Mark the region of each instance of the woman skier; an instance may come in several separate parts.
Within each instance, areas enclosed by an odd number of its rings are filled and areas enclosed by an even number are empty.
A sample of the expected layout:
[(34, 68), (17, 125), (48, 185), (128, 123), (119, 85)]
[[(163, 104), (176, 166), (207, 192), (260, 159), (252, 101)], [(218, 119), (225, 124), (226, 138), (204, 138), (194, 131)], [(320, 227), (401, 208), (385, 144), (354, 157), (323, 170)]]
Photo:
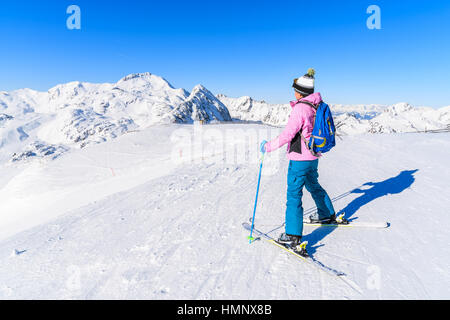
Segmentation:
[(287, 125), (281, 134), (271, 142), (262, 141), (260, 148), (263, 153), (273, 151), (288, 143), (287, 156), (289, 163), (287, 181), (287, 197), (285, 223), (285, 232), (280, 235), (278, 241), (302, 255), (307, 256), (306, 246), (307, 242), (302, 243), (303, 221), (302, 194), (304, 185), (311, 194), (317, 207), (318, 217), (310, 217), (311, 222), (318, 223), (336, 223), (336, 216), (332, 203), (328, 195), (318, 182), (318, 158), (312, 154), (305, 143), (310, 137), (313, 129), (316, 110), (311, 105), (319, 105), (322, 101), (320, 93), (314, 93), (315, 69), (309, 69), (306, 75), (294, 80), (293, 85), (296, 100), (290, 102), (292, 109)]

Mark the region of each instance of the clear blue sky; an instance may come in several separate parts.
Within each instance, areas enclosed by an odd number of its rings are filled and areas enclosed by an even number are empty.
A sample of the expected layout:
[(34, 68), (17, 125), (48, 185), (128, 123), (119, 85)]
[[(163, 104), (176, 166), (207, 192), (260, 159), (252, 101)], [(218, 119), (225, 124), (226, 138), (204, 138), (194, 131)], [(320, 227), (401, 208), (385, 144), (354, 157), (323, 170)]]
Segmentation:
[[(450, 1), (425, 0), (395, 1), (356, 0), (352, 1), (304, 1), (300, 0), (256, 1), (233, 0), (183, 1), (105, 1), (66, 0), (41, 1), (2, 1), (0, 8), (0, 90), (8, 91), (25, 87), (45, 91), (57, 84), (76, 80), (94, 82), (115, 82), (127, 74), (138, 72), (149, 72), (165, 77), (174, 87), (183, 87), (189, 91), (197, 84), (201, 83), (215, 94), (220, 93), (235, 97), (245, 95), (275, 103), (285, 103), (292, 98), (292, 79), (304, 74), (309, 66), (317, 69), (316, 86), (327, 101), (334, 103), (374, 103), (389, 104), (404, 101), (414, 104), (438, 107), (450, 105)], [(66, 9), (71, 3), (81, 7), (82, 30), (67, 30), (66, 25)], [(372, 4), (380, 5), (382, 30), (370, 30), (366, 27), (367, 7)]]

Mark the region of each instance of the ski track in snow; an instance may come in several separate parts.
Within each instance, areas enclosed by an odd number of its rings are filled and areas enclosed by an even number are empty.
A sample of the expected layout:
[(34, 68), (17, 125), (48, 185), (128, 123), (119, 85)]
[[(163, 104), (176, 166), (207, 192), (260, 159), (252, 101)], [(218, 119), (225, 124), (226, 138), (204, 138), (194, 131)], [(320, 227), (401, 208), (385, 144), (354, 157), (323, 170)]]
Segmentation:
[[(321, 160), (319, 179), (332, 198), (344, 195), (334, 202), (335, 210), (358, 208), (351, 217), (365, 222), (388, 221), (391, 227), (385, 229), (344, 229), (304, 227), (304, 238), (309, 241), (313, 256), (326, 265), (343, 272), (364, 291), (360, 295), (343, 282), (263, 241), (248, 244), (246, 231), (240, 225), (252, 215), (259, 166), (256, 160), (252, 163), (235, 164), (197, 162), (178, 166), (170, 161), (170, 134), (178, 126), (147, 129), (106, 143), (67, 154), (62, 158), (44, 163), (34, 178), (23, 179), (24, 183), (46, 179), (41, 191), (17, 185), (18, 190), (27, 190), (31, 206), (56, 209), (51, 215), (44, 211), (42, 221), (25, 228), (17, 226), (17, 232), (0, 241), (0, 298), (9, 299), (346, 299), (422, 299), (449, 298), (450, 277), (447, 272), (449, 260), (447, 227), (450, 221), (448, 214), (449, 171), (446, 166), (450, 148), (450, 134), (384, 135), (350, 136), (338, 141), (338, 146)], [(255, 222), (259, 229), (275, 237), (283, 230), (287, 163), (282, 148), (280, 152), (267, 155), (265, 161), (280, 159), (279, 168), (273, 175), (263, 175)], [(41, 203), (32, 195), (47, 192), (57, 194), (63, 189), (71, 199), (66, 206)], [(240, 127), (260, 130), (264, 125), (215, 125), (214, 130)], [(377, 183), (372, 192), (368, 185), (359, 188), (366, 190), (362, 201), (362, 193), (347, 193), (367, 182)], [(16, 175), (27, 168), (16, 167), (14, 177), (1, 171), (2, 178), (14, 184)], [(313, 208), (314, 204), (309, 194), (304, 191), (304, 209)], [(375, 289), (367, 286), (374, 269), (379, 287)], [(96, 199), (93, 193), (96, 185), (105, 189)], [(11, 191), (2, 179), (0, 194)], [(76, 184), (76, 192), (64, 184)], [(399, 173), (419, 169), (402, 177)], [(73, 195), (80, 197), (79, 203), (73, 199)], [(156, 134), (158, 141), (150, 142)], [(23, 211), (24, 218), (31, 215)]]

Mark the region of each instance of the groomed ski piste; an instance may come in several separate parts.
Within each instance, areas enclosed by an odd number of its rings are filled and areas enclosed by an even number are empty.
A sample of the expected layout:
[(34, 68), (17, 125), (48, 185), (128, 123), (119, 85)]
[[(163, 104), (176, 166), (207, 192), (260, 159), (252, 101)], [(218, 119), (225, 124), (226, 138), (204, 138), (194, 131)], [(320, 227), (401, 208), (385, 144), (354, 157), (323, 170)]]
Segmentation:
[[(344, 210), (351, 221), (364, 223), (389, 222), (389, 228), (332, 228), (304, 226), (304, 235), (310, 254), (326, 266), (344, 272), (359, 290), (263, 241), (248, 242), (248, 232), (242, 226), (252, 215), (258, 175), (258, 143), (246, 143), (248, 135), (236, 135), (230, 140), (224, 139), (224, 145), (241, 145), (248, 159), (229, 159), (225, 149), (215, 152), (208, 137), (225, 137), (230, 130), (240, 130), (245, 133), (257, 132), (260, 137), (266, 138), (281, 130), (258, 124), (216, 124), (201, 126), (204, 138), (196, 140), (198, 125), (163, 125), (128, 133), (110, 141), (70, 151), (53, 161), (35, 161), (17, 165), (3, 164), (0, 170), (0, 298), (5, 299), (448, 299), (450, 283), (449, 184), (450, 134), (391, 134), (346, 136), (337, 141), (337, 146), (319, 161), (319, 180), (332, 198), (337, 211)], [(257, 228), (275, 238), (283, 231), (287, 162), (283, 149), (266, 155), (255, 221)], [(175, 137), (187, 134), (193, 138), (190, 155)], [(314, 212), (314, 202), (305, 190), (304, 201), (305, 214)]]

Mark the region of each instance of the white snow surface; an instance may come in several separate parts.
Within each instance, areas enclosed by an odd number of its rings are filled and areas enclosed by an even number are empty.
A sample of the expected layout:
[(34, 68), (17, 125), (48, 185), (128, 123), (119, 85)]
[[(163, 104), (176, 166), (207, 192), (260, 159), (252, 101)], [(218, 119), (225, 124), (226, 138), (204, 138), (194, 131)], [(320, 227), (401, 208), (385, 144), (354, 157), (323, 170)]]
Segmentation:
[[(389, 221), (387, 229), (317, 228), (305, 225), (304, 236), (314, 257), (326, 265), (344, 272), (361, 290), (356, 291), (345, 283), (299, 260), (276, 247), (260, 240), (248, 245), (248, 232), (240, 226), (252, 215), (258, 175), (257, 143), (246, 143), (248, 137), (257, 132), (258, 138), (269, 138), (281, 131), (262, 124), (217, 124), (201, 126), (204, 139), (193, 140), (192, 162), (182, 163), (185, 144), (173, 140), (177, 135), (189, 133), (194, 135), (199, 126), (187, 125), (154, 125), (124, 134), (100, 144), (90, 144), (83, 148), (71, 148), (52, 160), (11, 163), (6, 157), (0, 164), (0, 299), (358, 299), (446, 299), (450, 298), (449, 205), (449, 182), (450, 134), (366, 134), (346, 136), (319, 161), (320, 182), (334, 200), (335, 210), (345, 209), (350, 219), (363, 222)], [(283, 230), (287, 165), (283, 150), (266, 155), (256, 216), (256, 227), (275, 237)], [(36, 106), (38, 99), (47, 99), (47, 94), (33, 94), (23, 90), (21, 104), (11, 116), (20, 117)], [(189, 94), (156, 81), (153, 85), (163, 91), (178, 92), (166, 100), (155, 96), (155, 102), (165, 106), (185, 101)], [(241, 146), (249, 161), (227, 161), (224, 144)], [(55, 96), (100, 89), (103, 85), (73, 84), (70, 90), (53, 89)], [(218, 138), (231, 130), (240, 130), (243, 134), (223, 143)], [(124, 85), (129, 81), (141, 81), (132, 76), (117, 83), (124, 90), (134, 90), (137, 84)], [(35, 125), (55, 116), (47, 110), (40, 110)], [(305, 190), (304, 205), (306, 212), (313, 212), (314, 202)], [(123, 108), (124, 104), (109, 102), (108, 108)], [(55, 134), (54, 144), (70, 135), (59, 136)], [(66, 114), (71, 120), (83, 116), (84, 111), (73, 118), (70, 112)], [(116, 131), (122, 124), (111, 122)], [(21, 134), (17, 131), (10, 138), (15, 139)], [(195, 109), (184, 106), (188, 114)], [(51, 132), (39, 132), (49, 137)]]

